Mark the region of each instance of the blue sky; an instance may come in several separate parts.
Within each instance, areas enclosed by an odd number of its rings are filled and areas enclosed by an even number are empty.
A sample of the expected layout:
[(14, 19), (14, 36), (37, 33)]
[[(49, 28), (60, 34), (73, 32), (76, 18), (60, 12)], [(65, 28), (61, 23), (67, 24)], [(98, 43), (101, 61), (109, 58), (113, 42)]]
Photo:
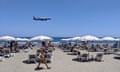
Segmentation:
[[(0, 36), (4, 35), (21, 36), (34, 36), (39, 35), (58, 36), (74, 36), (93, 35), (101, 37), (105, 36), (109, 36), (120, 37), (120, 14), (120, 0), (0, 0)], [(36, 21), (32, 20), (32, 16), (41, 17), (52, 17), (52, 20), (46, 22)]]

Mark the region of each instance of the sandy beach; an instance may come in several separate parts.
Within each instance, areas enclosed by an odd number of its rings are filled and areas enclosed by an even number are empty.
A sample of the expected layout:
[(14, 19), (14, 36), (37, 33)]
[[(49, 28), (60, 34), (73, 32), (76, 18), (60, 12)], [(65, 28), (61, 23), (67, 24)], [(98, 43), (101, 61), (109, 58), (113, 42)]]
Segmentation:
[[(52, 63), (47, 64), (52, 68), (48, 70), (47, 70), (44, 64), (41, 64), (41, 67), (45, 68), (42, 70), (38, 70), (38, 72), (40, 71), (41, 72), (120, 72), (120, 60), (114, 59), (113, 57), (115, 56), (111, 54), (112, 55), (104, 55), (103, 60), (105, 61), (101, 62), (97, 62), (93, 61), (89, 62), (81, 62), (73, 61), (72, 59), (76, 57), (75, 55), (67, 55), (67, 53), (62, 51), (61, 49), (57, 48), (56, 49), (53, 53), (53, 59)], [(27, 64), (22, 61), (24, 61), (28, 59), (28, 55), (31, 54), (35, 54), (36, 52), (36, 48), (33, 48), (35, 49), (28, 51), (30, 52), (25, 53), (24, 51), (19, 52), (21, 53), (16, 53), (14, 57), (6, 58), (5, 59), (3, 62), (0, 62), (0, 72), (35, 72), (34, 68), (37, 66), (37, 62), (35, 65), (35, 63), (31, 64)]]

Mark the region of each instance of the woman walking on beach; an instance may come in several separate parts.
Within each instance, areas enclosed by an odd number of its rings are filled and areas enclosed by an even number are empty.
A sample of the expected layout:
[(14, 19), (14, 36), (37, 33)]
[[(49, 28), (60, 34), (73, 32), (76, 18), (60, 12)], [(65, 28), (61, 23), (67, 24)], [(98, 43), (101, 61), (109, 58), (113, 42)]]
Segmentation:
[(45, 42), (42, 42), (42, 44), (40, 48), (40, 49), (39, 62), (36, 68), (35, 69), (35, 70), (40, 69), (40, 64), (43, 63), (44, 63), (48, 70), (49, 69), (51, 68), (49, 66), (48, 68), (47, 62), (45, 58), (45, 50), (46, 46)]

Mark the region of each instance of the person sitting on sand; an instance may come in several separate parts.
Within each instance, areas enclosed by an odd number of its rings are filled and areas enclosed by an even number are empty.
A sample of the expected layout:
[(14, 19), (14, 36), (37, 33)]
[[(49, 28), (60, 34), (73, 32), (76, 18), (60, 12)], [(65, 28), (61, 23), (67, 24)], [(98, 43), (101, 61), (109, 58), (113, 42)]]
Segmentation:
[(41, 63), (44, 63), (48, 70), (49, 69), (51, 68), (49, 67), (48, 67), (45, 57), (45, 50), (46, 46), (45, 42), (42, 42), (42, 44), (40, 48), (40, 50), (39, 61), (37, 67), (34, 69), (36, 70), (41, 68), (39, 67)]

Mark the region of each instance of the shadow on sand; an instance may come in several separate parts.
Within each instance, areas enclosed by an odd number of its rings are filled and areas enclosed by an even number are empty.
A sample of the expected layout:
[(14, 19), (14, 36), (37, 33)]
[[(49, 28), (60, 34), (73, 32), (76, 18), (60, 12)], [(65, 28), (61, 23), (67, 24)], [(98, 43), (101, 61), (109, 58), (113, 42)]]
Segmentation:
[(24, 62), (22, 63), (29, 64), (34, 64), (36, 63), (32, 61), (30, 62), (27, 60), (25, 60), (21, 62)]
[(42, 70), (46, 69), (43, 67), (39, 67), (41, 68), (35, 68), (35, 71)]
[(70, 52), (68, 53), (66, 54), (68, 55), (78, 55), (76, 53)]
[(120, 57), (114, 57), (114, 59), (119, 60), (120, 60)]
[[(38, 63), (38, 61), (34, 62), (35, 61), (30, 61), (30, 62), (27, 60), (22, 61), (23, 63), (28, 64), (34, 64)], [(51, 61), (47, 61), (47, 63), (51, 63)]]

